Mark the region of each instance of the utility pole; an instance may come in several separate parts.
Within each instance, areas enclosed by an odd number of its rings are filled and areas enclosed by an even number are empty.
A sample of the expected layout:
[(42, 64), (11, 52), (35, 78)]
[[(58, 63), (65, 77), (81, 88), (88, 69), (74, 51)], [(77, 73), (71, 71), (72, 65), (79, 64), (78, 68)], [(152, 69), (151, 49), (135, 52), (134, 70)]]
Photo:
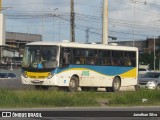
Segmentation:
[[(2, 0), (0, 0), (0, 15), (2, 12)], [(2, 60), (2, 47), (0, 47), (0, 60)], [(0, 41), (0, 45), (4, 44), (3, 43), (3, 41)], [(1, 27), (1, 22), (0, 24), (0, 29)], [(0, 33), (0, 35), (1, 35), (1, 34)]]
[(103, 8), (103, 16), (102, 29), (102, 44), (108, 44), (108, 0), (103, 0), (103, 5), (104, 3)]
[(0, 45), (5, 45), (5, 23), (6, 21), (5, 16), (2, 12), (3, 9), (2, 4), (2, 0), (0, 0)]
[(156, 62), (155, 64), (156, 57), (155, 52), (155, 47), (156, 39), (154, 35), (154, 71), (155, 73), (155, 68), (156, 64), (155, 66)]
[(86, 43), (90, 42), (89, 41), (89, 32), (90, 28), (87, 28), (86, 31)]
[(75, 42), (75, 20), (74, 7), (74, 0), (71, 0), (70, 6), (71, 6), (70, 20), (70, 36), (71, 42)]
[(134, 13), (134, 18), (133, 31), (133, 48), (135, 45), (135, 20), (136, 14), (136, 10), (135, 5), (136, 7), (136, 2), (139, 2), (134, 0), (133, 1), (134, 7), (134, 11), (133, 15)]

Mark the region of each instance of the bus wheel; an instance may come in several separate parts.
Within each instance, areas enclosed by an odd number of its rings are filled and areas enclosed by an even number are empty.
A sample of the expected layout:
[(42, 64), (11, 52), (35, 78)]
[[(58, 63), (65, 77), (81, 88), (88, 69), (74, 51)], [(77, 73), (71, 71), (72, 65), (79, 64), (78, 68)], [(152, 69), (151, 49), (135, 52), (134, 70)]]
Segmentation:
[(70, 81), (68, 89), (68, 91), (73, 92), (77, 91), (78, 89), (78, 78), (73, 76)]
[(118, 92), (120, 88), (121, 84), (119, 77), (115, 77), (113, 80), (111, 91), (114, 92)]

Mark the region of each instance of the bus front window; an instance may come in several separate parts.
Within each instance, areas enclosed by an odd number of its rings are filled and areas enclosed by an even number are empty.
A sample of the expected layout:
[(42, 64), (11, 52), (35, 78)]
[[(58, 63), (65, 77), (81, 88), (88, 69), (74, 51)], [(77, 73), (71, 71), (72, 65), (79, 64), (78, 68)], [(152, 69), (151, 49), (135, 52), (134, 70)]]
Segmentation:
[(23, 58), (22, 65), (23, 68), (38, 69), (52, 69), (56, 67), (57, 67), (57, 61), (56, 59), (58, 48), (57, 46), (27, 46), (25, 49)]

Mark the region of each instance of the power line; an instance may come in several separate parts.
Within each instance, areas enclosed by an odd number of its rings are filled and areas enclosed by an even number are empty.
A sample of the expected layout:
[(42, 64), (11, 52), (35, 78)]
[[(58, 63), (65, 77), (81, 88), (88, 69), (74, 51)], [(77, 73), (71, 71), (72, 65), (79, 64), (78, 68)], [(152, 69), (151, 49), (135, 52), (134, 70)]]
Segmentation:
[[(76, 29), (79, 29), (85, 31), (86, 30), (86, 26), (82, 25), (77, 25), (79, 24), (75, 25)], [(120, 34), (132, 35), (132, 33), (127, 33), (123, 32), (113, 31), (110, 30), (109, 32), (112, 32)], [(69, 22), (71, 21), (67, 19), (62, 17), (63, 16), (54, 16), (56, 17)], [(147, 37), (147, 35), (141, 34), (134, 34), (137, 36), (142, 36), (140, 37), (144, 36), (142, 37)], [(90, 31), (89, 32), (91, 33), (96, 34), (101, 36), (102, 34), (96, 32)], [(92, 26), (92, 29), (99, 30), (101, 31), (101, 29), (93, 28)], [(125, 25), (124, 25), (121, 23), (122, 26), (126, 26), (126, 22), (125, 24), (124, 22)], [(132, 27), (132, 23), (131, 26), (128, 27)], [(22, 27), (22, 26), (21, 25), (21, 27)], [(141, 28), (141, 27), (140, 26), (140, 28)]]
[[(32, 10), (28, 11), (8, 11), (4, 12), (7, 13), (7, 17), (10, 19), (32, 19), (42, 19), (42, 17), (48, 18), (53, 17), (59, 18), (59, 19), (67, 21), (70, 23), (69, 17), (69, 13), (64, 13), (66, 14), (56, 16), (52, 16), (48, 14), (48, 11), (40, 11), (42, 10), (35, 11)], [(90, 31), (88, 32), (101, 36), (100, 29), (101, 31), (100, 27), (96, 27), (102, 23), (101, 20), (102, 20), (101, 16), (98, 16), (84, 14), (78, 13), (76, 11), (75, 15), (76, 14), (75, 22), (79, 21), (82, 23), (83, 21), (83, 24), (77, 23), (75, 23), (75, 28), (81, 30), (86, 31), (86, 28), (91, 27), (95, 30)], [(149, 22), (137, 21), (135, 23), (135, 28), (136, 28), (135, 32), (137, 32), (139, 30), (143, 31), (142, 34), (137, 34), (135, 33), (136, 36), (144, 37), (147, 36), (144, 31), (149, 30), (158, 30), (159, 28), (159, 26), (156, 27), (156, 28), (153, 26), (148, 27), (148, 24), (150, 24), (153, 22)], [(121, 27), (133, 28), (133, 21), (120, 20), (111, 18), (109, 18), (109, 21), (110, 25), (113, 25)], [(146, 13), (146, 15), (151, 16), (155, 15), (160, 16), (160, 14), (158, 14), (154, 12), (144, 9), (137, 7), (135, 8), (144, 12), (143, 13), (143, 14)], [(131, 35), (134, 33), (128, 32), (124, 32), (112, 30), (108, 31), (116, 34), (119, 35), (119, 34), (124, 35)], [(131, 0), (125, 0), (121, 1), (119, 0), (115, 0), (122, 4), (125, 4), (131, 7), (131, 6), (134, 7), (131, 4)], [(144, 5), (145, 6), (142, 1), (138, 1), (136, 4), (140, 5)], [(79, 5), (83, 5), (84, 3), (79, 4), (76, 0), (76, 4)], [(147, 3), (148, 6), (151, 5), (153, 6), (154, 4)], [(90, 5), (91, 7), (95, 7), (99, 5), (96, 5), (94, 6)], [(41, 3), (36, 3), (34, 4), (31, 5), (39, 4), (43, 4)], [(93, 23), (95, 23), (95, 25), (93, 28)], [(46, 14), (42, 15), (42, 12)], [(59, 3), (61, 2), (57, 2), (57, 4)], [(158, 4), (157, 7), (159, 7)], [(50, 4), (52, 3), (47, 3)], [(87, 6), (90, 4), (86, 5)], [(67, 1), (66, 3), (68, 3)], [(46, 2), (45, 4), (47, 4)], [(98, 8), (100, 8), (99, 6)], [(100, 15), (100, 13), (98, 14)], [(137, 14), (139, 14), (138, 12)], [(17, 4), (18, 6), (18, 3)], [(84, 24), (86, 25), (83, 25)]]
[[(147, 13), (151, 15), (156, 15), (160, 16), (160, 14), (153, 12), (149, 11), (151, 10), (146, 10), (138, 7), (136, 6), (135, 8), (142, 11)], [(128, 0), (124, 2), (124, 0), (123, 1), (121, 0), (114, 0), (118, 2), (119, 2), (119, 3), (124, 5), (125, 4), (131, 7), (134, 7), (130, 5), (132, 4), (128, 4), (128, 2), (130, 3), (134, 3), (133, 2), (133, 0), (129, 0), (129, 1)], [(139, 1), (136, 1), (136, 4), (139, 4), (137, 2)], [(146, 5), (144, 4), (143, 4), (144, 6)], [(132, 2), (131, 2), (131, 1), (132, 1)]]

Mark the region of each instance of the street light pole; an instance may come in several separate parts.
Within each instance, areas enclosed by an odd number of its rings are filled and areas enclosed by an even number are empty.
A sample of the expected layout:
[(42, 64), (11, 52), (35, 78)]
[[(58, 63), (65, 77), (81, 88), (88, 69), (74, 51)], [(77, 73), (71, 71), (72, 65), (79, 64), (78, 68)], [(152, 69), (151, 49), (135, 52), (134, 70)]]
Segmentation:
[(42, 18), (42, 40), (44, 40), (44, 31), (45, 33), (44, 26), (44, 13), (45, 15), (44, 11), (44, 7), (45, 1), (43, 0), (43, 4), (42, 8), (43, 10), (42, 15), (43, 13)]
[(155, 35), (154, 38), (154, 72), (155, 70), (155, 57), (156, 59), (155, 52)]
[(136, 12), (136, 8), (135, 10), (136, 2), (138, 1), (133, 1), (134, 3), (134, 20), (133, 33), (133, 48), (135, 45), (135, 40), (134, 42), (135, 38), (135, 22)]
[(58, 15), (57, 14), (58, 8), (53, 9), (53, 12), (52, 9), (48, 8), (51, 12), (51, 14), (53, 17), (53, 42), (54, 40), (54, 17)]
[(58, 35), (60, 41), (61, 39), (61, 24), (66, 24), (64, 22), (56, 21), (56, 22), (58, 26), (59, 34)]

